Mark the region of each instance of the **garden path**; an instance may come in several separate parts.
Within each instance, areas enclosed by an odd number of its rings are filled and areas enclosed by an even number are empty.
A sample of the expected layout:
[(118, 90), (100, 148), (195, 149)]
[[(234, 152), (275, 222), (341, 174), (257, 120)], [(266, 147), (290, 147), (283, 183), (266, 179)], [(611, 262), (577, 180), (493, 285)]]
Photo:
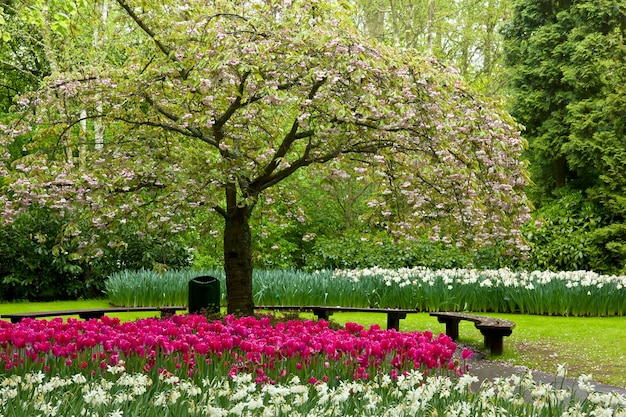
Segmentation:
[[(504, 378), (525, 372), (527, 368), (510, 364), (506, 362), (486, 359), (485, 354), (479, 351), (474, 351), (473, 357), (467, 361), (469, 368), (469, 373), (478, 377), (479, 381), (472, 386), (475, 393), (484, 380), (492, 380), (497, 377)], [(560, 384), (561, 379), (554, 374), (531, 369), (534, 381), (553, 384), (554, 385), (556, 380)], [(601, 392), (616, 392), (626, 397), (626, 387), (613, 386), (596, 382), (591, 382), (594, 386), (594, 391)], [(585, 397), (585, 393), (577, 389), (577, 379), (568, 377), (564, 380), (564, 388), (575, 387), (577, 398)], [(557, 362), (553, 367), (557, 368)], [(457, 348), (462, 349), (462, 345)]]

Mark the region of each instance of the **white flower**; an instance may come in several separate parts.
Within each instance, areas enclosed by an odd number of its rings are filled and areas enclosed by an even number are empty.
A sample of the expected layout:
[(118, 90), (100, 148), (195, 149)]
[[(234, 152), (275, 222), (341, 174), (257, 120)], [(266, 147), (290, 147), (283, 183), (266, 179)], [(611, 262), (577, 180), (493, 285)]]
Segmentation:
[(36, 384), (40, 384), (45, 378), (45, 374), (41, 371), (37, 371), (39, 372), (34, 372), (26, 374), (24, 377), (27, 383)]
[(113, 375), (120, 374), (125, 372), (125, 363), (122, 361), (120, 361), (114, 366), (107, 365), (107, 372), (113, 374)]
[(594, 388), (595, 386), (590, 382), (592, 377), (591, 375), (583, 374), (578, 377), (578, 387), (583, 391), (587, 392), (591, 392)]
[(591, 416), (600, 417), (613, 417), (614, 415), (614, 411), (611, 407), (607, 408), (598, 407), (590, 413)]
[(464, 374), (459, 378), (455, 387), (455, 389), (461, 393), (468, 391), (470, 386), (474, 383), (479, 381), (478, 377), (477, 377), (468, 373)]
[(82, 374), (76, 374), (72, 376), (72, 382), (78, 385), (85, 384), (87, 381), (86, 377)]
[(88, 404), (96, 406), (99, 405), (105, 405), (109, 402), (109, 398), (107, 392), (101, 387), (97, 386), (93, 389), (88, 391), (83, 395), (84, 401)]

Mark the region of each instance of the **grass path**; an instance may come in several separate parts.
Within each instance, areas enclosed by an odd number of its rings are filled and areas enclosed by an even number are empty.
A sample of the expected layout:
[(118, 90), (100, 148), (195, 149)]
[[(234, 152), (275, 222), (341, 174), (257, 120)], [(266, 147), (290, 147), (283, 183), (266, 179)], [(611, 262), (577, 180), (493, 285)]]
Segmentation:
[[(509, 314), (496, 314), (494, 315), (517, 323), (512, 335), (504, 339), (504, 355), (490, 359), (508, 362), (551, 373), (555, 372), (557, 364), (567, 363), (570, 376), (576, 376), (581, 373), (591, 374), (594, 380), (603, 383), (622, 387), (626, 387), (626, 373), (623, 368), (626, 360), (626, 317), (558, 317)], [(18, 303), (0, 304), (0, 314), (34, 311), (47, 311), (73, 309), (100, 308), (109, 306), (108, 299), (31, 303)], [(439, 323), (427, 313), (410, 314), (400, 322), (401, 331), (420, 331), (429, 330), (436, 334), (445, 332), (445, 325)], [(366, 327), (375, 324), (386, 327), (386, 315), (373, 313), (335, 313), (330, 319), (341, 324), (348, 322), (356, 322)], [(463, 320), (459, 327), (460, 342), (478, 349), (482, 348), (482, 336), (472, 323)], [(118, 317), (122, 320), (133, 320), (137, 318), (156, 317), (158, 312), (133, 313), (111, 313), (110, 317)], [(313, 314), (302, 314), (301, 317), (313, 318)]]

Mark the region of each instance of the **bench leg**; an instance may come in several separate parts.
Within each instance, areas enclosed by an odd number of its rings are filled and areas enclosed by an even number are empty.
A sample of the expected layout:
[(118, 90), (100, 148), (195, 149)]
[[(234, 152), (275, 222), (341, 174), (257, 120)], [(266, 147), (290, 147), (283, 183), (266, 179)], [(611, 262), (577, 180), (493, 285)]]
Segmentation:
[(485, 348), (488, 348), (493, 355), (501, 355), (503, 352), (503, 334), (496, 334), (489, 332), (480, 330), (484, 337), (484, 342)]
[(319, 319), (327, 320), (328, 321), (330, 316), (334, 313), (333, 312), (323, 309), (319, 309), (315, 308), (314, 310), (313, 308), (313, 314)]
[(103, 312), (81, 312), (83, 313), (79, 313), (79, 317), (84, 320), (95, 319), (93, 318), (98, 319), (104, 316), (106, 314)]
[(173, 316), (175, 314), (176, 310), (174, 309), (161, 308), (160, 310), (160, 314), (161, 318), (169, 318)]
[(406, 313), (389, 312), (388, 314), (387, 312), (387, 330), (392, 329), (399, 331), (399, 323), (401, 319), (405, 319), (406, 317)]
[(446, 335), (447, 335), (454, 340), (457, 340), (459, 336), (459, 323), (461, 320), (460, 318), (450, 317), (438, 317), (439, 323), (446, 323)]

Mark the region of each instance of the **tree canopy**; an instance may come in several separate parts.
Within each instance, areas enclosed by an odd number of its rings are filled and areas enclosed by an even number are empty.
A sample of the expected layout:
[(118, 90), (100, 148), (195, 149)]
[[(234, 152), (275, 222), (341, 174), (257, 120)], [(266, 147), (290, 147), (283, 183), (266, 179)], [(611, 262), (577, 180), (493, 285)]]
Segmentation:
[[(34, 202), (61, 210), (81, 210), (89, 215), (92, 233), (83, 233), (68, 223), (64, 236), (77, 241), (77, 256), (98, 256), (97, 247), (123, 245), (112, 231), (128, 222), (142, 222), (144, 233), (185, 229), (189, 211), (212, 210), (224, 219), (224, 254), (229, 312), (252, 312), (250, 216), (259, 201), (273, 197), (271, 193), (297, 171), (314, 165), (331, 174), (374, 180), (384, 185), (382, 195), (368, 201), (380, 214), (380, 226), (405, 237), (426, 231), (434, 238), (458, 245), (501, 244), (513, 250), (523, 249), (520, 227), (530, 217), (523, 188), (528, 182), (527, 165), (519, 158), (525, 146), (516, 125), (500, 104), (482, 97), (465, 86), (455, 71), (416, 53), (387, 47), (363, 38), (351, 22), (352, 7), (348, 2), (215, 0), (211, 1), (143, 1), (117, 0), (107, 21), (107, 36), (99, 39), (99, 54), (75, 54), (66, 69), (53, 71), (36, 92), (18, 99), (23, 114), (18, 123), (4, 127), (3, 145), (27, 134), (26, 155), (2, 169), (5, 181), (3, 220), (7, 222)], [(394, 216), (388, 205), (389, 194), (399, 199), (411, 209), (406, 216)], [(103, 21), (98, 7), (89, 7), (71, 18)], [(107, 127), (102, 145), (96, 140), (95, 121)]]

